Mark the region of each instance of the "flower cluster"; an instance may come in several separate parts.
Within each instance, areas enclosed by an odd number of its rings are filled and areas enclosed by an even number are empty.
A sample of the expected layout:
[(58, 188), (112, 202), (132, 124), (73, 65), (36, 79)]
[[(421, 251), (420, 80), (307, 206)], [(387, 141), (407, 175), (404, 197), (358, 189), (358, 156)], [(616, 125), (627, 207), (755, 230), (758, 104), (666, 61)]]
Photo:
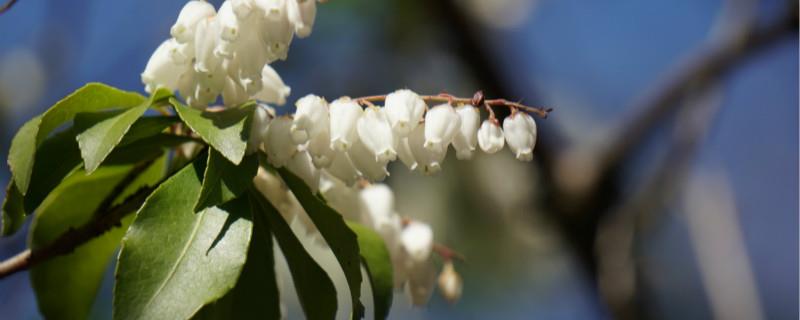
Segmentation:
[(380, 181), (389, 175), (387, 164), (399, 158), (409, 169), (429, 175), (439, 172), (450, 146), (455, 150), (457, 159), (470, 159), (478, 148), (487, 153), (499, 152), (506, 144), (519, 160), (530, 161), (536, 141), (536, 125), (532, 116), (524, 112), (514, 110), (501, 126), (492, 115), (481, 124), (480, 110), (469, 104), (462, 104), (455, 107), (448, 102), (429, 107), (423, 97), (407, 89), (401, 89), (385, 96), (385, 107), (378, 107), (367, 101), (342, 97), (330, 103), (318, 96), (308, 95), (296, 101), (296, 114), (272, 119), (265, 110), (261, 110), (254, 126), (253, 143), (262, 144), (271, 164), (277, 167), (287, 167), (305, 180), (311, 187), (319, 185), (320, 174), (325, 172), (352, 186), (360, 177), (372, 181)]
[[(411, 302), (416, 305), (423, 305), (427, 303), (436, 284), (437, 271), (434, 262), (434, 241), (432, 228), (428, 224), (401, 217), (394, 209), (394, 194), (386, 184), (373, 184), (357, 186), (348, 186), (338, 179), (326, 173), (320, 178), (319, 191), (330, 206), (342, 214), (346, 220), (357, 222), (374, 230), (381, 236), (389, 251), (393, 266), (395, 288), (405, 288)], [(265, 170), (260, 170), (254, 182), (259, 191), (269, 199), (294, 229), (304, 230), (310, 238), (321, 240), (320, 234), (297, 200), (278, 176)], [(439, 275), (439, 288), (443, 296), (453, 302), (460, 297), (462, 288), (461, 279), (454, 269), (450, 257), (445, 257), (445, 267)], [(318, 241), (320, 245), (325, 241)]]
[(192, 0), (184, 6), (170, 32), (173, 37), (165, 41), (154, 52), (141, 76), (147, 92), (152, 92), (160, 86), (180, 93), (189, 105), (204, 109), (221, 95), (226, 106), (238, 105), (254, 98), (267, 103), (283, 104), (290, 91), (269, 63), (286, 58), (289, 46), (294, 36), (304, 37), (310, 35), (316, 13), (316, 4), (314, 0), (230, 0), (223, 3), (217, 12), (211, 4), (204, 1)]

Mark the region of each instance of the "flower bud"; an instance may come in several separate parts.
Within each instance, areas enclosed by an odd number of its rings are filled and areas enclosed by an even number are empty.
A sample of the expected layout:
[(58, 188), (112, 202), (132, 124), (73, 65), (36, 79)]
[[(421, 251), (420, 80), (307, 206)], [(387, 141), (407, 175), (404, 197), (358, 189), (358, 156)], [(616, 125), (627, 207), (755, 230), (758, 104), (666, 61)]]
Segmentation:
[(176, 64), (171, 57), (171, 53), (178, 44), (172, 39), (165, 41), (154, 51), (141, 75), (142, 82), (146, 84), (146, 92), (151, 93), (160, 87), (167, 88), (173, 91), (177, 89), (180, 75), (186, 70), (186, 67)]
[(463, 281), (460, 275), (455, 270), (452, 261), (446, 261), (440, 274), (438, 280), (438, 286), (442, 295), (448, 302), (452, 304), (458, 301), (462, 295), (463, 285)]
[(293, 122), (291, 129), (291, 137), (296, 144), (302, 144), (308, 141), (309, 137), (313, 136), (322, 131), (328, 131), (329, 125), (329, 116), (327, 103), (323, 98), (313, 95), (307, 95), (296, 101), (296, 111), (294, 115)]
[(348, 186), (354, 185), (358, 178), (359, 174), (357, 170), (351, 161), (349, 156), (346, 152), (334, 151), (331, 163), (325, 170), (343, 182)]
[(262, 90), (255, 95), (256, 99), (266, 103), (273, 103), (279, 105), (285, 104), (286, 98), (290, 93), (291, 91), (290, 87), (286, 86), (275, 70), (270, 65), (265, 64), (261, 72)]
[(480, 125), (480, 114), (478, 109), (471, 105), (463, 105), (455, 109), (460, 118), (461, 125), (459, 129), (456, 133), (453, 139), (452, 144), (456, 152), (457, 159), (462, 160), (468, 160), (472, 158), (472, 154), (477, 145), (477, 132)]
[(307, 152), (304, 151), (300, 152), (296, 152), (288, 162), (285, 167), (304, 181), (309, 186), (312, 191), (316, 193), (319, 187), (320, 179), (320, 172), (313, 164), (310, 156)]
[(347, 97), (342, 97), (332, 102), (329, 107), (330, 115), (330, 124), (331, 148), (338, 151), (347, 151), (358, 139), (356, 128), (356, 124), (363, 112), (360, 106), (354, 101)]
[(426, 103), (417, 94), (410, 90), (406, 89), (401, 89), (387, 95), (385, 102), (385, 110), (387, 118), (396, 135), (403, 137), (407, 136), (418, 124), (421, 121), (426, 108)]
[(416, 127), (411, 133), (408, 138), (408, 144), (411, 152), (416, 162), (415, 169), (419, 170), (426, 175), (432, 175), (441, 171), (441, 163), (445, 160), (447, 150), (445, 147), (441, 150), (429, 150), (424, 147), (425, 139), (425, 135), (427, 123), (423, 123)]
[(272, 120), (267, 131), (267, 134), (264, 143), (269, 162), (276, 167), (282, 167), (288, 163), (288, 162), (297, 151), (297, 146), (290, 140), (290, 128), (292, 124), (292, 119), (286, 116), (282, 116)]
[(358, 139), (347, 152), (355, 168), (365, 177), (371, 181), (382, 181), (390, 174), (386, 169), (387, 162), (380, 162), (376, 161), (374, 154)]
[(504, 134), (509, 147), (517, 159), (523, 161), (531, 161), (533, 157), (532, 152), (536, 142), (537, 128), (534, 120), (529, 114), (522, 112), (518, 112), (506, 118), (503, 124)]
[(374, 155), (377, 162), (387, 162), (395, 160), (397, 156), (394, 146), (395, 139), (391, 128), (382, 109), (374, 107), (366, 108), (358, 120), (356, 127), (359, 139)]
[(446, 152), (447, 147), (450, 143), (461, 125), (460, 118), (450, 104), (441, 104), (430, 109), (425, 116), (425, 138), (424, 147), (430, 151)]
[(505, 143), (503, 132), (499, 125), (490, 120), (484, 120), (477, 134), (479, 147), (485, 152), (491, 154), (495, 153), (502, 149)]
[(215, 16), (215, 11), (214, 6), (205, 1), (193, 0), (187, 2), (180, 11), (176, 23), (171, 27), (170, 32), (172, 36), (180, 43), (185, 43), (194, 40), (195, 27), (199, 21)]
[(303, 38), (309, 36), (313, 27), (316, 14), (316, 0), (287, 0), (286, 4), (289, 21), (291, 22), (298, 37)]

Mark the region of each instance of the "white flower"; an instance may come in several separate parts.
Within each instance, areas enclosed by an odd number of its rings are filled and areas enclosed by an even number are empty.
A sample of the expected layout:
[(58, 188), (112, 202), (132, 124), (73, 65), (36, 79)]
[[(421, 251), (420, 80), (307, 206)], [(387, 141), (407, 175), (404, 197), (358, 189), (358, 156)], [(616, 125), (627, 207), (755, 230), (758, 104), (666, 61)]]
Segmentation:
[[(398, 157), (401, 161), (408, 169), (412, 171), (416, 169), (418, 164), (413, 154), (409, 145), (408, 137), (397, 139), (398, 140), (396, 144)], [(423, 139), (424, 137), (424, 131), (423, 133)]]
[(425, 116), (425, 138), (424, 147), (430, 151), (442, 152), (446, 152), (447, 147), (450, 143), (461, 125), (460, 118), (450, 104), (440, 104), (430, 109)]
[(313, 27), (316, 14), (316, 0), (287, 0), (287, 14), (291, 23), (293, 24), (296, 35), (302, 38), (309, 36)]
[(440, 274), (438, 280), (438, 286), (443, 297), (451, 304), (456, 302), (461, 298), (463, 287), (463, 281), (460, 275), (455, 270), (452, 261), (446, 261)]
[(291, 137), (296, 144), (302, 144), (309, 140), (309, 138), (317, 134), (322, 131), (329, 131), (329, 115), (327, 102), (321, 97), (309, 94), (303, 97), (296, 102), (296, 111), (294, 115), (293, 123), (291, 129)]
[(311, 137), (306, 146), (307, 151), (311, 154), (313, 163), (319, 168), (328, 168), (331, 164), (336, 155), (336, 151), (330, 148), (330, 136), (329, 129), (327, 128), (324, 130), (318, 132)]
[(328, 205), (342, 215), (346, 220), (363, 223), (360, 199), (360, 191), (356, 188), (348, 185), (325, 170), (321, 170), (320, 183), (319, 192), (325, 200)]
[(144, 70), (141, 75), (142, 82), (146, 84), (146, 92), (151, 93), (160, 87), (167, 88), (173, 91), (177, 89), (179, 77), (186, 69), (186, 67), (176, 64), (171, 57), (173, 51), (178, 44), (172, 38), (163, 42), (155, 51), (150, 58)]
[(386, 169), (387, 162), (382, 162), (376, 161), (374, 154), (358, 139), (347, 152), (355, 168), (364, 176), (371, 181), (382, 181), (390, 174)]
[(375, 183), (367, 186), (359, 192), (361, 208), (365, 214), (364, 217), (367, 220), (365, 224), (369, 225), (373, 225), (378, 222), (389, 219), (394, 213), (394, 207), (395, 201), (394, 194), (390, 188), (386, 185), (381, 183)]
[(456, 133), (453, 139), (452, 144), (456, 152), (457, 159), (462, 160), (468, 160), (472, 158), (472, 153), (475, 149), (477, 144), (477, 133), (480, 123), (480, 114), (478, 109), (470, 105), (464, 105), (457, 108), (456, 111), (460, 118), (461, 125), (459, 129)]
[(376, 162), (385, 162), (394, 161), (397, 156), (394, 146), (395, 139), (391, 128), (382, 109), (374, 107), (370, 107), (363, 111), (363, 112), (356, 125), (359, 139), (374, 155)]
[(295, 28), (289, 19), (286, 8), (286, 0), (255, 0), (255, 4), (264, 11), (264, 16), (262, 17), (261, 36), (262, 40), (267, 46), (269, 54), (269, 62), (279, 59), (284, 60), (287, 55), (288, 49), (294, 35)]
[(518, 112), (506, 118), (503, 124), (504, 131), (506, 140), (510, 149), (518, 160), (525, 161), (532, 161), (532, 152), (536, 142), (537, 128), (534, 120), (529, 114), (522, 112)]
[(348, 154), (346, 152), (338, 151), (334, 151), (331, 163), (325, 170), (335, 177), (339, 179), (348, 186), (352, 186), (357, 181), (359, 174), (357, 170), (351, 161)]
[(293, 120), (286, 116), (282, 116), (272, 120), (269, 126), (264, 143), (269, 162), (276, 167), (282, 167), (288, 163), (288, 162), (297, 151), (297, 146), (290, 140), (290, 128)]
[(275, 117), (275, 111), (273, 108), (263, 104), (257, 104), (254, 110), (253, 118), (251, 123), (250, 132), (247, 149), (248, 153), (253, 153), (260, 147), (265, 138), (270, 121)]
[(222, 59), (214, 53), (220, 40), (220, 29), (219, 20), (215, 17), (210, 18), (201, 20), (197, 23), (194, 42), (195, 58), (194, 68), (198, 73), (202, 73), (209, 77), (219, 77), (222, 75), (216, 74), (218, 67), (222, 64)]
[(286, 86), (275, 70), (270, 65), (266, 64), (262, 68), (261, 78), (263, 87), (259, 93), (255, 95), (255, 98), (266, 103), (274, 103), (278, 105), (282, 105), (285, 104), (286, 98), (291, 92), (290, 88)]
[(401, 235), (401, 244), (411, 261), (418, 262), (428, 261), (431, 255), (433, 248), (433, 233), (432, 229), (428, 224), (421, 222), (412, 220), (404, 228)]
[(332, 102), (329, 107), (330, 115), (330, 124), (331, 148), (338, 151), (346, 151), (359, 139), (356, 131), (356, 124), (363, 111), (359, 105), (354, 101), (346, 97), (342, 97)]
[(300, 178), (310, 187), (313, 192), (317, 192), (320, 182), (320, 172), (314, 165), (312, 162), (311, 157), (306, 151), (295, 153), (286, 165), (286, 168)]
[(239, 19), (233, 9), (232, 2), (230, 1), (226, 1), (221, 5), (217, 15), (217, 19), (219, 20), (220, 28), (220, 36), (222, 40), (227, 41), (235, 41), (239, 34)]
[(245, 18), (249, 16), (253, 9), (253, 0), (227, 0), (227, 2), (230, 2), (234, 12), (240, 19)]
[(431, 260), (426, 262), (413, 264), (409, 269), (405, 270), (408, 280), (406, 288), (406, 292), (414, 306), (424, 306), (429, 300), (433, 292), (436, 280), (436, 270)]
[(407, 89), (401, 89), (387, 95), (385, 102), (385, 111), (389, 122), (397, 135), (401, 137), (407, 136), (418, 124), (422, 119), (424, 113), (427, 106), (423, 100), (415, 93)]
[(423, 123), (416, 127), (411, 133), (408, 138), (408, 144), (416, 162), (415, 168), (423, 173), (427, 175), (432, 175), (441, 171), (441, 163), (446, 157), (447, 148), (432, 150), (426, 149), (424, 146), (427, 123)]
[(505, 143), (504, 138), (503, 131), (500, 126), (489, 120), (485, 120), (478, 131), (478, 142), (481, 149), (485, 152), (491, 154), (495, 153), (502, 149)]
[(183, 43), (195, 40), (194, 39), (195, 26), (199, 21), (215, 16), (215, 11), (214, 6), (204, 1), (193, 0), (187, 2), (181, 10), (178, 16), (176, 23), (171, 27), (170, 32), (171, 34), (178, 42)]
[(226, 106), (235, 106), (243, 104), (249, 100), (249, 96), (246, 91), (244, 87), (234, 79), (226, 76), (222, 93), (223, 101)]

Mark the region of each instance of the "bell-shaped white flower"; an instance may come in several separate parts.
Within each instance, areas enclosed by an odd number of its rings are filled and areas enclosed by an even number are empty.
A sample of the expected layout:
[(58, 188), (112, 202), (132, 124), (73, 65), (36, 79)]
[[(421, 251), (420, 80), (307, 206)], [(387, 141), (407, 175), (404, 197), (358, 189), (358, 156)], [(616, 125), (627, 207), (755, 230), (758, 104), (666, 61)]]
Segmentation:
[(433, 247), (433, 230), (428, 224), (421, 222), (412, 220), (404, 228), (401, 235), (401, 244), (407, 254), (409, 259), (414, 262), (424, 262), (429, 260)]
[(331, 163), (325, 170), (348, 186), (353, 186), (358, 179), (359, 173), (351, 161), (349, 156), (346, 152), (338, 151), (334, 151)]
[(462, 295), (463, 287), (463, 281), (460, 275), (456, 272), (452, 261), (448, 260), (444, 264), (443, 268), (438, 279), (438, 287), (442, 295), (448, 302), (452, 304), (458, 301)]
[(536, 142), (537, 132), (537, 128), (534, 120), (529, 114), (522, 112), (516, 112), (505, 119), (503, 124), (504, 134), (510, 150), (514, 153), (517, 159), (523, 161), (531, 161), (533, 157), (532, 153)]
[(253, 118), (251, 122), (250, 132), (247, 149), (248, 154), (252, 153), (259, 149), (266, 136), (268, 127), (270, 122), (275, 116), (275, 110), (270, 106), (262, 104), (257, 104), (254, 110)]
[(490, 120), (484, 120), (478, 132), (478, 143), (481, 149), (482, 150), (487, 153), (492, 154), (497, 152), (503, 148), (505, 143), (503, 130), (501, 129), (499, 125)]
[(272, 0), (255, 0), (256, 5), (263, 10), (264, 14), (261, 19), (262, 27), (260, 34), (263, 42), (267, 45), (267, 49), (269, 53), (270, 62), (279, 59), (283, 60), (286, 58), (289, 46), (295, 33), (295, 27), (289, 19), (285, 4), (287, 0), (282, 0), (278, 1)]
[(290, 87), (286, 86), (278, 74), (270, 65), (267, 64), (263, 66), (262, 73), (262, 88), (260, 92), (254, 96), (255, 98), (266, 103), (273, 103), (279, 105), (285, 104), (286, 98), (290, 93), (291, 91)]
[(221, 65), (222, 59), (214, 53), (220, 40), (220, 29), (219, 20), (215, 17), (210, 18), (201, 20), (197, 23), (194, 42), (195, 52), (195, 59), (194, 68), (198, 73), (202, 73), (209, 77), (215, 76), (220, 77), (220, 75), (215, 75), (219, 66)]
[(294, 27), (295, 32), (299, 38), (303, 38), (310, 35), (313, 27), (316, 14), (316, 0), (287, 0), (286, 7), (287, 5), (287, 14), (290, 21)]
[(178, 42), (183, 43), (194, 40), (195, 28), (198, 22), (214, 16), (216, 12), (213, 5), (205, 1), (195, 0), (191, 0), (186, 3), (179, 13), (176, 23), (171, 27), (170, 32), (171, 34)]
[(374, 183), (365, 187), (359, 193), (361, 208), (365, 214), (365, 218), (367, 221), (366, 225), (373, 225), (378, 222), (389, 219), (394, 213), (395, 207), (394, 209), (395, 199), (394, 194), (390, 188), (385, 184), (379, 183)]
[(431, 151), (444, 152), (461, 126), (460, 122), (460, 118), (453, 108), (450, 104), (440, 104), (430, 109), (425, 116), (425, 140), (424, 147)]
[(362, 108), (354, 101), (347, 97), (343, 97), (334, 101), (329, 105), (330, 121), (331, 148), (338, 151), (347, 151), (358, 139), (356, 124), (363, 112)]
[(171, 52), (177, 44), (173, 38), (165, 41), (154, 51), (141, 75), (142, 82), (146, 85), (146, 92), (151, 93), (160, 87), (167, 88), (173, 91), (177, 89), (179, 77), (185, 72), (186, 67), (176, 64), (171, 57)]
[(460, 118), (461, 125), (453, 138), (452, 144), (456, 152), (457, 159), (462, 160), (468, 160), (472, 158), (472, 154), (477, 145), (477, 132), (480, 125), (480, 114), (478, 109), (470, 105), (463, 105), (455, 109)]
[(376, 160), (374, 154), (359, 140), (357, 140), (348, 151), (350, 159), (357, 170), (365, 177), (371, 181), (383, 181), (389, 174), (386, 168), (388, 162), (380, 162)]
[(331, 164), (337, 153), (337, 152), (330, 148), (330, 134), (327, 127), (325, 130), (317, 131), (309, 140), (306, 146), (307, 151), (311, 154), (313, 163), (319, 168), (328, 168)]
[(395, 160), (397, 156), (394, 146), (395, 139), (391, 128), (382, 109), (374, 107), (370, 107), (364, 110), (356, 125), (359, 140), (374, 154), (376, 162), (387, 162)]
[(412, 91), (407, 89), (401, 89), (387, 95), (385, 102), (385, 108), (386, 115), (393, 129), (398, 136), (403, 137), (407, 136), (419, 123), (422, 119), (424, 113), (427, 106), (421, 97)]
[(320, 171), (313, 165), (311, 157), (306, 151), (302, 151), (300, 152), (296, 152), (291, 158), (286, 165), (286, 168), (300, 178), (310, 187), (313, 192), (317, 192), (320, 181)]
[[(417, 168), (418, 164), (410, 148), (409, 143), (408, 136), (403, 138), (396, 138), (396, 142), (397, 150), (398, 157), (401, 161), (408, 169), (412, 171)], [(423, 140), (424, 138), (424, 131), (423, 133)]]
[(405, 270), (408, 278), (406, 289), (406, 293), (414, 306), (424, 306), (429, 300), (431, 298), (436, 281), (436, 270), (432, 261), (428, 261), (414, 264), (409, 269)]
[(253, 10), (254, 5), (253, 0), (228, 0), (225, 2), (230, 2), (233, 10), (237, 17), (241, 19), (248, 17)]
[(318, 96), (309, 94), (303, 97), (296, 102), (296, 111), (294, 115), (293, 122), (291, 129), (291, 137), (296, 144), (302, 144), (308, 141), (310, 137), (315, 136), (319, 131), (329, 131), (329, 115), (327, 102), (322, 98)]
[(231, 107), (241, 105), (249, 100), (249, 96), (243, 86), (239, 82), (232, 78), (226, 76), (225, 81), (222, 93), (223, 101), (225, 106)]
[(284, 167), (297, 151), (297, 146), (290, 140), (290, 130), (292, 123), (292, 119), (286, 116), (282, 116), (272, 120), (269, 126), (264, 143), (269, 162), (276, 167)]
[(421, 171), (424, 175), (432, 175), (441, 171), (441, 164), (444, 160), (446, 156), (447, 148), (432, 150), (430, 150), (424, 147), (425, 139), (425, 135), (427, 123), (423, 123), (415, 128), (408, 137), (408, 144), (416, 162), (416, 169)]
[(179, 77), (178, 84), (178, 90), (184, 98), (189, 106), (204, 110), (209, 104), (214, 102), (224, 87), (224, 77), (220, 76), (215, 77), (196, 72), (193, 68), (189, 68)]
[(232, 1), (225, 1), (220, 7), (217, 16), (220, 26), (220, 36), (222, 40), (227, 41), (234, 41), (239, 35), (240, 28), (239, 25), (239, 19), (233, 9)]

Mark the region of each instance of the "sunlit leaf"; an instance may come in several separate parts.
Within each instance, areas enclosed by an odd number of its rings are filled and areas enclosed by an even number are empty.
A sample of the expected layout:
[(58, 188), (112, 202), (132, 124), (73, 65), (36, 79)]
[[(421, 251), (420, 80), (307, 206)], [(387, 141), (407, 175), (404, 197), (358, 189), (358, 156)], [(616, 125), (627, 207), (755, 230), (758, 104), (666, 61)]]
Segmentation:
[(239, 164), (242, 160), (245, 154), (249, 133), (250, 120), (255, 106), (249, 104), (238, 108), (228, 108), (217, 112), (207, 111), (203, 111), (186, 106), (175, 99), (169, 99), (178, 114), (184, 122), (206, 142), (234, 164)]

